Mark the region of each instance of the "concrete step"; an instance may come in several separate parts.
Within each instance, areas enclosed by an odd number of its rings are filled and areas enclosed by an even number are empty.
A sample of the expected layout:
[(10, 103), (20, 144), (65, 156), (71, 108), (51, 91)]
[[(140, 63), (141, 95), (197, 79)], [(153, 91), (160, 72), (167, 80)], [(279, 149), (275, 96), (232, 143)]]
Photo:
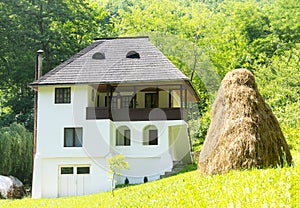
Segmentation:
[(164, 178), (171, 176), (181, 171), (186, 165), (187, 164), (185, 164), (181, 161), (173, 161), (173, 166), (172, 171), (168, 171), (164, 173), (166, 174), (160, 176), (161, 179)]

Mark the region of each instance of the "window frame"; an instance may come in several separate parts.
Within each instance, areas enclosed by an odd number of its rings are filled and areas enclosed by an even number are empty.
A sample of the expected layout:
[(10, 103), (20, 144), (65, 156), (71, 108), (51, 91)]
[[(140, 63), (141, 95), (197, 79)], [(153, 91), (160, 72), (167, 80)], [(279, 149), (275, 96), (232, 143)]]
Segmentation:
[(150, 93), (145, 93), (145, 108), (158, 108), (158, 102), (157, 104), (158, 97), (157, 93), (152, 93), (152, 92)]
[[(81, 127), (65, 127), (64, 130), (64, 142), (63, 147), (66, 148), (74, 147), (77, 148), (83, 147), (83, 128)], [(72, 145), (70, 146), (66, 144), (68, 144), (67, 141), (67, 130), (72, 130)], [(80, 138), (78, 140), (80, 145), (78, 146), (76, 142), (76, 136)], [(77, 131), (81, 130), (80, 131), (80, 132)]]
[(70, 104), (71, 102), (71, 87), (57, 87), (55, 88), (54, 97), (54, 103), (57, 104)]
[[(157, 146), (159, 145), (158, 136), (158, 130), (156, 126), (150, 125), (151, 126), (146, 126), (143, 131), (143, 146)], [(150, 137), (150, 132), (152, 132), (155, 131), (156, 138), (152, 139)]]
[[(158, 145), (158, 130), (156, 129), (149, 129), (148, 132), (149, 135), (148, 140), (148, 145), (152, 145), (150, 146), (154, 145)], [(151, 138), (150, 134), (151, 136), (150, 132), (155, 132), (155, 138)]]
[[(116, 129), (116, 135), (115, 146), (121, 147), (124, 146), (131, 146), (131, 130), (126, 126), (121, 126)], [(129, 134), (129, 138), (128, 136)]]
[[(76, 174), (79, 175), (83, 175), (86, 174), (84, 175), (90, 174), (90, 166), (76, 166)], [(89, 170), (87, 172), (83, 171), (84, 172), (77, 171), (80, 169), (85, 170)]]

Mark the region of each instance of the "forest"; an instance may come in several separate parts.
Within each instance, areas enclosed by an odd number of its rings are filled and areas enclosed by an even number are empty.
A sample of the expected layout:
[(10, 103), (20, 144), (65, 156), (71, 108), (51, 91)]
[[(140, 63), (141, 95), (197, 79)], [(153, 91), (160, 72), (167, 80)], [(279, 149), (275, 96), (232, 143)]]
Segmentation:
[(296, 0), (154, 0), (16, 0), (0, 0), (0, 7), (0, 165), (0, 174), (16, 176), (27, 183), (31, 183), (32, 161), (33, 101), (33, 91), (28, 85), (33, 81), (36, 55), (36, 51), (40, 49), (44, 50), (43, 74), (44, 74), (88, 45), (96, 38), (147, 35), (154, 44), (191, 80), (201, 97), (201, 102), (197, 105), (201, 113), (194, 116), (191, 132), (194, 144), (198, 144), (203, 142), (210, 122), (209, 118), (210, 108), (221, 80), (229, 70), (240, 68), (246, 68), (252, 71), (255, 76), (260, 92), (270, 106), (278, 119), (288, 143), (293, 150), (299, 148), (300, 121), (300, 2)]

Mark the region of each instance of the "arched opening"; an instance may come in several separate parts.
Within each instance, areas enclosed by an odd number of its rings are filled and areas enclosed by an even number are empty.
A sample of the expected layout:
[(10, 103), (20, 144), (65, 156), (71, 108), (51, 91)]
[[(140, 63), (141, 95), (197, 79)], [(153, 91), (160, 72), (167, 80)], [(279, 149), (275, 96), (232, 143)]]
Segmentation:
[(130, 146), (131, 144), (131, 134), (130, 129), (126, 126), (121, 126), (116, 129), (116, 146)]
[(139, 59), (140, 58), (140, 54), (138, 52), (134, 51), (131, 51), (127, 53), (126, 58), (133, 58), (131, 59), (138, 58)]
[(143, 130), (143, 145), (158, 145), (158, 130), (156, 126), (152, 125), (150, 125), (146, 126)]
[(100, 52), (97, 52), (93, 54), (92, 59), (97, 59), (98, 60), (105, 59), (105, 54)]

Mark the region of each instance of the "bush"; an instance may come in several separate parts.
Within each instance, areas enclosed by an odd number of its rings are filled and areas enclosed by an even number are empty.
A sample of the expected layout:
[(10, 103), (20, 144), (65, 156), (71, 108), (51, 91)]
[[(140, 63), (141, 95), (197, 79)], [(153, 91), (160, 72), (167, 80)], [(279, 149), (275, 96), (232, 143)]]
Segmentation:
[(126, 176), (126, 178), (124, 182), (125, 185), (128, 185), (129, 184), (129, 180)]
[(148, 179), (145, 175), (144, 179), (144, 183), (147, 183), (148, 181)]

